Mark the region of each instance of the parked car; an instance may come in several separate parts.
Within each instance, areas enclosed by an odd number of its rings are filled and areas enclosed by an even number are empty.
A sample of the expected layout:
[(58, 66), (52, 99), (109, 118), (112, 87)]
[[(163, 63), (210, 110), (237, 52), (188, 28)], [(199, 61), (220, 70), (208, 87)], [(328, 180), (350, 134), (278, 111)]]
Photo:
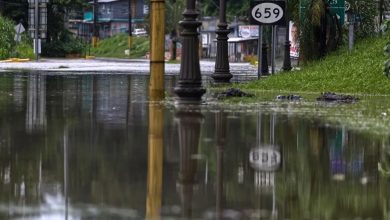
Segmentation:
[(133, 30), (132, 35), (137, 36), (146, 36), (147, 34), (146, 30), (142, 28), (138, 29), (134, 29), (134, 32)]

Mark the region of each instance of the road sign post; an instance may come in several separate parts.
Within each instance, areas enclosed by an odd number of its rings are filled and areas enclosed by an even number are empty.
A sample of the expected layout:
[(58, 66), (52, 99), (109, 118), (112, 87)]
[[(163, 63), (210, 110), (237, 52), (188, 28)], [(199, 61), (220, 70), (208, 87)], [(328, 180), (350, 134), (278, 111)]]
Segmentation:
[(40, 51), (40, 43), (41, 39), (45, 39), (46, 37), (47, 25), (47, 4), (50, 0), (28, 0), (29, 6), (29, 14), (28, 19), (29, 17), (29, 27), (30, 37), (34, 39), (34, 52), (36, 56), (36, 60), (38, 60)]
[[(264, 25), (273, 25), (271, 26), (280, 25), (285, 25), (286, 21), (285, 16), (285, 1), (271, 1), (256, 1), (252, 3), (250, 19), (251, 19), (251, 24)], [(264, 62), (263, 56), (267, 56), (263, 54), (262, 55), (258, 54), (258, 64), (262, 67), (257, 69), (264, 69), (266, 64), (268, 70), (268, 63)], [(272, 73), (274, 73), (274, 49), (275, 45), (272, 45), (273, 56), (271, 57), (272, 61), (271, 60), (272, 66)], [(273, 29), (273, 42), (274, 40), (274, 27)], [(258, 76), (261, 76), (262, 73), (258, 72)], [(260, 47), (260, 39), (258, 47)], [(263, 38), (260, 35), (259, 38)]]

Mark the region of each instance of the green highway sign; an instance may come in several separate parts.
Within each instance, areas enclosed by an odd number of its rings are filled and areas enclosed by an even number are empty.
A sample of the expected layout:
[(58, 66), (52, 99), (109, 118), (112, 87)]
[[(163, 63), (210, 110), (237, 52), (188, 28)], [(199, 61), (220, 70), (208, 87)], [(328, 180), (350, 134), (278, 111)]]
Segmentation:
[[(344, 24), (345, 16), (345, 0), (327, 0), (328, 4), (329, 4), (331, 13), (336, 15), (340, 23), (340, 25), (342, 25)], [(303, 20), (304, 16), (304, 12), (306, 9), (307, 4), (308, 6), (309, 0), (300, 0), (300, 15)]]

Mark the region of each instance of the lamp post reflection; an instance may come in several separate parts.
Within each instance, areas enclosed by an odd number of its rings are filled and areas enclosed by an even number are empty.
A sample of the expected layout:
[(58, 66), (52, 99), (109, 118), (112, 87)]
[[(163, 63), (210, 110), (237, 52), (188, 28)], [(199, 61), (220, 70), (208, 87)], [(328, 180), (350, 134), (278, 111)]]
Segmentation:
[(223, 204), (224, 200), (223, 195), (224, 190), (223, 185), (223, 161), (224, 155), (223, 157), (225, 142), (226, 144), (226, 113), (222, 112), (218, 112), (216, 115), (216, 121), (215, 119), (216, 127), (216, 137), (217, 143), (216, 147), (217, 155), (217, 182), (216, 187), (217, 185), (216, 192), (216, 219), (223, 219)]
[(182, 213), (185, 218), (192, 218), (192, 204), (194, 185), (196, 183), (197, 161), (194, 157), (198, 152), (199, 141), (200, 135), (200, 129), (203, 118), (202, 113), (194, 111), (189, 112), (182, 109), (179, 109), (175, 116), (178, 124), (179, 139), (180, 157), (179, 169), (178, 184), (178, 189), (181, 199), (183, 213)]

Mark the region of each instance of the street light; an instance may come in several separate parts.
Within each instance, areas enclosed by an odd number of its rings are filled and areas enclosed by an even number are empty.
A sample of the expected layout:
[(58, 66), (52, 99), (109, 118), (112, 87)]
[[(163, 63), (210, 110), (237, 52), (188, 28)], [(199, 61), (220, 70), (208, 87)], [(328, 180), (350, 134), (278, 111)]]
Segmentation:
[(212, 77), (216, 83), (229, 83), (232, 76), (229, 69), (228, 50), (228, 37), (227, 35), (231, 32), (227, 29), (226, 16), (226, 0), (220, 0), (219, 11), (219, 18), (218, 29), (216, 30), (217, 38), (217, 50), (215, 67), (215, 71)]
[(198, 35), (199, 35), (197, 28), (202, 25), (197, 19), (199, 14), (195, 8), (195, 0), (186, 0), (186, 7), (183, 13), (183, 20), (179, 22), (182, 28), (181, 36), (182, 44), (182, 53), (180, 69), (179, 80), (177, 86), (173, 89), (179, 98), (177, 103), (193, 103), (200, 102), (203, 95), (206, 91), (202, 87), (198, 49), (199, 43)]

